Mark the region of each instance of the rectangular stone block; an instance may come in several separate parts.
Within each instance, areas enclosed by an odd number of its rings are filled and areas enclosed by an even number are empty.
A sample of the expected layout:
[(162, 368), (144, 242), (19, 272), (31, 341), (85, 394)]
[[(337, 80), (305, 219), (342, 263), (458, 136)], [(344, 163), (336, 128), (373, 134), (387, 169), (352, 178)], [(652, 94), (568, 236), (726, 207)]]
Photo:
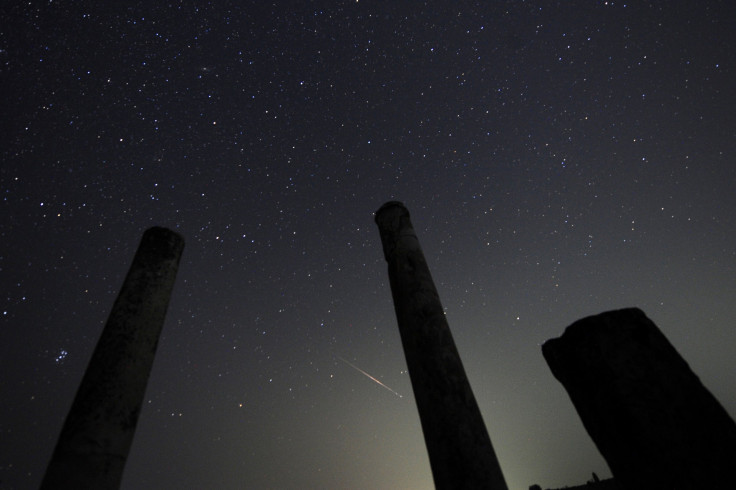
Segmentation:
[(565, 387), (585, 427), (608, 464), (618, 484), (625, 489), (681, 489), (736, 488), (736, 424), (653, 322), (639, 309), (632, 308), (608, 312), (582, 319), (569, 326), (561, 337), (547, 341), (541, 350), (553, 374)]

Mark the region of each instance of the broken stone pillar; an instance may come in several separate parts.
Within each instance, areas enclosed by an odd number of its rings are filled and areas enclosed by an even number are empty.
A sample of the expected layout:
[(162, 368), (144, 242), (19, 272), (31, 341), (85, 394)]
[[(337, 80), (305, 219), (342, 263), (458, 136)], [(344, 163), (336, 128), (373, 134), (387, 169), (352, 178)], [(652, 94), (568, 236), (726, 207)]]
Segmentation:
[(388, 202), (377, 211), (375, 219), (380, 231), (400, 334), (431, 465), (436, 489), (480, 488), (494, 490), (506, 490), (504, 478), (453, 339), (436, 289), (407, 210), (401, 202)]
[(736, 425), (716, 399), (704, 386), (654, 323), (640, 309), (630, 308), (584, 318), (570, 325), (561, 337), (547, 341), (541, 350), (553, 374), (565, 387), (588, 432), (602, 454), (621, 488), (638, 490), (667, 489), (736, 488)]
[(41, 490), (78, 490), (83, 489), (110, 490), (119, 488), (124, 467), (132, 441), (154, 357), (184, 245), (183, 237), (171, 231), (156, 227), (146, 231), (90, 361), (64, 425), (41, 486)]

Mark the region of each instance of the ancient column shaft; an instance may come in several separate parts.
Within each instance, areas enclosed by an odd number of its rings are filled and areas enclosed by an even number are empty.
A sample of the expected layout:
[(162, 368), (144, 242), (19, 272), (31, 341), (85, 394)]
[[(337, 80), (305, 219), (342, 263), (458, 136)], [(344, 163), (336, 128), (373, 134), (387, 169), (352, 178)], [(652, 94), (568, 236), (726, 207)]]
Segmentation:
[(736, 488), (736, 478), (733, 471), (736, 461), (736, 425), (713, 395), (706, 389), (684, 360), (652, 321), (640, 309), (633, 308), (608, 312), (582, 319), (569, 326), (561, 337), (547, 341), (541, 349), (553, 374), (565, 387), (588, 432), (608, 464), (616, 480), (622, 488), (637, 490), (715, 488)]
[(119, 488), (125, 463), (133, 438), (136, 425), (184, 244), (182, 236), (162, 228), (151, 228), (145, 232), (121, 290), (115, 302), (67, 417), (41, 486), (45, 490), (88, 489), (103, 490)]
[(408, 210), (400, 202), (387, 202), (376, 213), (375, 219), (379, 228), (385, 257), (388, 263), (389, 277), (398, 324), (435, 483), (437, 489), (479, 488), (495, 490), (506, 490), (506, 484), (479, 409), (467, 378), (452, 336), (435, 286), (415, 232), (411, 223)]

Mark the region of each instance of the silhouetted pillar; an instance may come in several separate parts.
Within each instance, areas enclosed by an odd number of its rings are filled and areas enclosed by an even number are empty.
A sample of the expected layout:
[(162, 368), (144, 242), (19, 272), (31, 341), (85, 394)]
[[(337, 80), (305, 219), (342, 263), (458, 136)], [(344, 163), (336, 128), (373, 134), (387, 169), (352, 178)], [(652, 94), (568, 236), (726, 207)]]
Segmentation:
[(400, 333), (428, 452), (436, 488), (440, 490), (480, 488), (494, 490), (506, 490), (504, 478), (453, 339), (437, 292), (407, 210), (401, 202), (388, 202), (377, 211), (375, 219), (380, 231)]
[(154, 356), (184, 245), (183, 237), (164, 228), (151, 228), (145, 232), (121, 290), (115, 302), (67, 417), (41, 486), (41, 490), (106, 490), (119, 488), (124, 467), (132, 441)]
[(719, 403), (705, 387), (654, 323), (640, 309), (632, 308), (608, 312), (582, 319), (569, 326), (561, 337), (547, 341), (541, 349), (553, 374), (565, 387), (587, 430), (610, 467), (615, 479), (623, 489), (657, 489), (736, 488), (736, 425)]

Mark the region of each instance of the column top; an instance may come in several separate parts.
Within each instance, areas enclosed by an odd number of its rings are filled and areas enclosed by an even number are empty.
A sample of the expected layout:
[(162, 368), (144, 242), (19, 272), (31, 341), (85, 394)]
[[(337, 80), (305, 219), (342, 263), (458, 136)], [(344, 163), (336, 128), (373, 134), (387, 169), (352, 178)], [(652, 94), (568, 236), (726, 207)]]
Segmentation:
[(153, 254), (159, 257), (169, 257), (174, 258), (178, 261), (182, 253), (185, 243), (183, 236), (178, 233), (164, 227), (154, 226), (145, 231), (139, 245), (139, 250), (145, 250), (147, 254)]
[(380, 215), (390, 211), (397, 211), (400, 213), (405, 213), (408, 217), (409, 212), (405, 205), (399, 201), (388, 201), (381, 206), (375, 213), (375, 219), (376, 223), (379, 223)]

